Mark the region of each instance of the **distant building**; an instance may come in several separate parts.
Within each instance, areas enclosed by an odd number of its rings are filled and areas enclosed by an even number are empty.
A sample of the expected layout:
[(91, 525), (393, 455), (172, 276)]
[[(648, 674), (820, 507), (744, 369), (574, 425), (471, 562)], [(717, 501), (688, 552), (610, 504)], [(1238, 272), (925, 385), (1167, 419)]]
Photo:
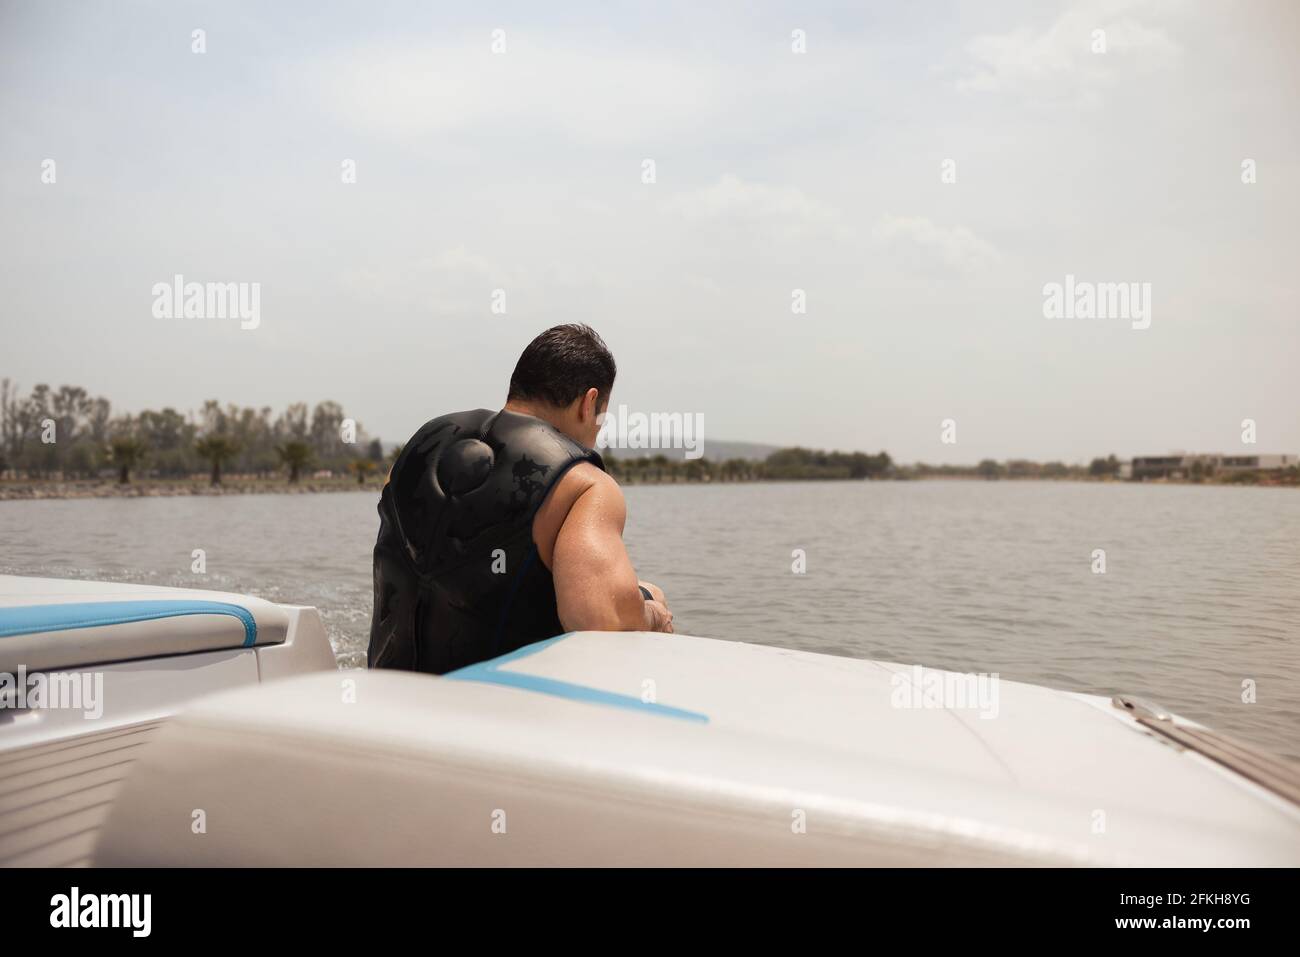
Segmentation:
[(1219, 465), (1221, 469), (1228, 471), (1280, 469), (1295, 466), (1300, 463), (1300, 456), (1283, 454), (1222, 456)]
[(1224, 455), (1220, 453), (1177, 453), (1172, 455), (1149, 457), (1134, 457), (1131, 466), (1132, 479), (1165, 478), (1185, 478), (1201, 475), (1209, 476), (1222, 472), (1238, 472), (1289, 468), (1300, 464), (1300, 456), (1287, 454)]
[(1187, 468), (1184, 464), (1186, 456), (1179, 455), (1156, 457), (1135, 457), (1131, 464), (1131, 474), (1133, 479), (1162, 478), (1176, 478), (1185, 476)]

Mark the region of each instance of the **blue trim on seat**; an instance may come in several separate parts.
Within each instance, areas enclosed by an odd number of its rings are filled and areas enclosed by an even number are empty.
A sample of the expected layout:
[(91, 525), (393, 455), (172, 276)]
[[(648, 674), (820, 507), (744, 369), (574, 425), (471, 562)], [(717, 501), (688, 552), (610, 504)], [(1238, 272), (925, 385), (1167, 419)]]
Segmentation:
[(255, 645), (257, 638), (257, 623), (249, 609), (231, 603), (203, 600), (132, 600), (123, 601), (84, 602), (13, 606), (0, 608), (0, 638), (196, 615), (224, 615), (237, 618), (243, 623), (245, 633), (244, 648)]
[(516, 672), (500, 670), (502, 666), (535, 654), (571, 636), (573, 632), (562, 635), (527, 645), (499, 657), (445, 674), (444, 679), (481, 682), (549, 695), (576, 701), (615, 707), (700, 723), (708, 723), (708, 716), (701, 713), (641, 700), (637, 697), (564, 681)]

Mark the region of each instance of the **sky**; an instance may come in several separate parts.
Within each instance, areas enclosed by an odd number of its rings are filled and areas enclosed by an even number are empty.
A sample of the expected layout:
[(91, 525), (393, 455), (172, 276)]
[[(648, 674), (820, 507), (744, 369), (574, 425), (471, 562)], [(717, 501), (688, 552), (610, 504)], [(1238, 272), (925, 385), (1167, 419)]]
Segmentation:
[[(1081, 461), (1183, 450), (1300, 453), (1300, 56), (1300, 3), (1174, 3), (1163, 0), (748, 4), (502, 3), (81, 3), (0, 1), (0, 374), (21, 386), (79, 384), (124, 412), (168, 406), (191, 411), (210, 398), (256, 407), (335, 399), (373, 435), (400, 442), (438, 413), (501, 404), (516, 357), (532, 336), (556, 322), (588, 322), (607, 340), (620, 366), (613, 401), (635, 411), (701, 415), (707, 438), (888, 452), (898, 461), (973, 463), (985, 458)], [(1067, 278), (1149, 288), (1149, 325), (1120, 316), (1047, 317), (1044, 287)], [(257, 328), (233, 318), (158, 315), (157, 283), (259, 283)], [(1257, 445), (1242, 446), (1242, 420), (1254, 419)]]

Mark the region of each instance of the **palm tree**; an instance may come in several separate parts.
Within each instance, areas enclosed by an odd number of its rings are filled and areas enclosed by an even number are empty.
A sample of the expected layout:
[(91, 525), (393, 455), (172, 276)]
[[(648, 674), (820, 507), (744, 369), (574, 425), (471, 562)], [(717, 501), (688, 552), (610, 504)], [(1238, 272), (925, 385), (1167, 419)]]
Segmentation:
[(131, 435), (120, 435), (110, 439), (109, 456), (119, 472), (119, 484), (124, 485), (129, 484), (131, 470), (138, 467), (147, 455), (149, 450), (147, 445), (141, 438)]
[(301, 440), (291, 440), (276, 448), (282, 462), (290, 469), (289, 484), (295, 484), (299, 482), (301, 472), (311, 461), (313, 457), (313, 450), (309, 443)]
[(213, 433), (199, 440), (195, 446), (196, 452), (203, 458), (209, 461), (211, 465), (211, 473), (210, 484), (215, 487), (221, 485), (221, 472), (222, 464), (229, 461), (237, 455), (240, 447), (238, 442), (233, 438), (225, 434)]
[(376, 464), (373, 460), (366, 458), (355, 458), (349, 464), (349, 469), (356, 474), (359, 486), (363, 486), (366, 478), (375, 468)]
[(709, 481), (712, 476), (712, 464), (705, 458), (686, 460), (683, 469), (684, 476), (687, 481)]

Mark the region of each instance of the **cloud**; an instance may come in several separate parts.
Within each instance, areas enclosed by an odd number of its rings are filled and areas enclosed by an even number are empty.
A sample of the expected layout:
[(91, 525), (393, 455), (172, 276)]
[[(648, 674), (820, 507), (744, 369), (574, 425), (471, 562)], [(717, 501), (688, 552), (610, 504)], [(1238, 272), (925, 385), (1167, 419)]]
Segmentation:
[(455, 245), (426, 257), (404, 261), (389, 261), (346, 269), (340, 272), (338, 281), (342, 290), (360, 300), (375, 303), (386, 303), (394, 307), (427, 310), (436, 315), (460, 315), (487, 311), (492, 289), (509, 287), (516, 277), (508, 270), (469, 250), (463, 245)]
[(465, 133), (495, 135), (543, 130), (584, 145), (617, 146), (642, 143), (697, 128), (708, 128), (723, 109), (722, 92), (727, 85), (720, 69), (707, 63), (686, 63), (594, 41), (587, 47), (510, 32), (506, 53), (492, 53), (487, 35), (462, 38), (439, 45), (377, 45), (317, 57), (285, 67), (285, 82), (315, 99), (323, 110), (351, 128), (400, 140)]
[[(1095, 0), (1073, 5), (1045, 30), (1037, 31), (1022, 27), (1005, 33), (978, 35), (965, 44), (965, 52), (975, 65), (956, 81), (956, 89), (961, 93), (1017, 92), (1040, 99), (1074, 98), (1094, 103), (1101, 89), (1117, 83), (1124, 73), (1153, 72), (1173, 67), (1181, 57), (1182, 47), (1161, 28), (1148, 25), (1138, 18), (1157, 14), (1165, 5), (1151, 0)], [(1093, 52), (1095, 30), (1104, 30), (1106, 53)]]
[(667, 211), (697, 223), (713, 222), (766, 230), (794, 239), (819, 231), (844, 234), (846, 230), (839, 210), (808, 195), (798, 188), (747, 182), (732, 174), (724, 174), (718, 182), (708, 186), (674, 195), (666, 205)]
[(899, 255), (913, 265), (929, 268), (939, 265), (951, 271), (966, 273), (989, 267), (1001, 261), (1002, 255), (997, 248), (964, 226), (941, 226), (924, 217), (902, 217), (886, 214), (873, 228), (873, 238), (878, 245)]

